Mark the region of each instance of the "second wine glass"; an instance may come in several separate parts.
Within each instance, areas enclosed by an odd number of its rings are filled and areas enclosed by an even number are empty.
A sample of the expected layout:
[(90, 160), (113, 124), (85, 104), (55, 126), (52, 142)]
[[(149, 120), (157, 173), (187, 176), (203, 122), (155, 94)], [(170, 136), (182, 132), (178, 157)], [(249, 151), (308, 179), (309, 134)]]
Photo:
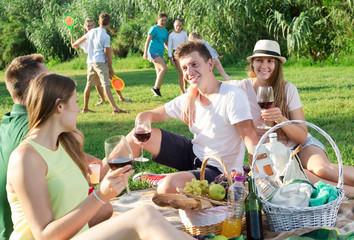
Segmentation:
[[(124, 167), (126, 165), (133, 165), (133, 154), (129, 144), (126, 139), (123, 135), (118, 135), (109, 138), (105, 140), (105, 153), (107, 162), (111, 169), (113, 170)], [(127, 194), (121, 197), (120, 200), (121, 203), (129, 203), (134, 202), (140, 199), (141, 195), (137, 193), (131, 193), (127, 180), (126, 186)]]
[[(258, 86), (257, 97), (257, 102), (263, 111), (264, 110), (271, 108), (273, 103), (274, 99), (273, 89), (272, 86), (268, 86), (266, 87), (260, 86), (259, 88)], [(266, 125), (264, 120), (262, 118), (262, 125), (258, 125), (257, 128), (262, 129), (270, 129), (271, 127)]]
[[(145, 142), (149, 140), (151, 135), (151, 124), (150, 120), (141, 120), (137, 119), (135, 123), (134, 135), (141, 143)], [(143, 145), (141, 145), (141, 156), (140, 158), (136, 158), (135, 161), (145, 162), (150, 160), (148, 159), (143, 157)]]

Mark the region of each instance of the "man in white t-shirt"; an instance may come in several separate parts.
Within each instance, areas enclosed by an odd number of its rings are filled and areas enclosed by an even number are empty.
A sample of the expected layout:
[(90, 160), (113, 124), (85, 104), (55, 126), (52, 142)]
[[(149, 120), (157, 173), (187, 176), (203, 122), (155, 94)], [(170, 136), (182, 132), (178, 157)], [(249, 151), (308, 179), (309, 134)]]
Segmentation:
[[(79, 47), (81, 43), (87, 41), (87, 54), (88, 52), (87, 63), (88, 67), (87, 72), (87, 83), (84, 92), (84, 106), (82, 112), (94, 112), (88, 108), (88, 104), (91, 90), (93, 86), (95, 86), (100, 82), (104, 90), (106, 96), (112, 108), (112, 113), (125, 113), (127, 112), (118, 108), (114, 100), (110, 87), (110, 79), (113, 77), (114, 73), (112, 66), (112, 51), (110, 47), (110, 37), (106, 31), (110, 24), (110, 15), (106, 13), (101, 13), (99, 17), (99, 27), (91, 30), (87, 32), (84, 36), (77, 40), (71, 47), (75, 48)], [(120, 92), (117, 92), (121, 99), (123, 98)]]
[[(157, 193), (171, 193), (176, 192), (176, 187), (184, 187), (185, 183), (194, 178), (199, 179), (201, 163), (206, 156), (213, 154), (220, 156), (231, 171), (233, 169), (242, 171), (246, 145), (249, 153), (252, 153), (252, 147), (256, 145), (258, 141), (251, 114), (247, 97), (241, 89), (218, 81), (214, 76), (212, 59), (208, 50), (201, 41), (192, 41), (181, 44), (175, 51), (176, 60), (179, 61), (184, 77), (190, 85), (199, 91), (199, 96), (196, 102), (195, 124), (188, 129), (195, 135), (192, 140), (180, 135), (170, 133), (160, 129), (152, 128), (151, 137), (144, 145), (144, 149), (153, 154), (153, 161), (179, 170), (179, 172), (168, 174), (159, 184)], [(181, 119), (181, 114), (186, 98), (186, 93), (174, 99), (163, 106), (138, 114), (136, 120), (148, 120), (156, 122), (172, 118)], [(210, 182), (214, 180), (216, 176), (223, 172), (221, 165), (214, 159), (209, 159), (205, 173), (205, 178)], [(134, 130), (127, 137), (135, 157), (139, 155), (140, 144), (134, 136)]]

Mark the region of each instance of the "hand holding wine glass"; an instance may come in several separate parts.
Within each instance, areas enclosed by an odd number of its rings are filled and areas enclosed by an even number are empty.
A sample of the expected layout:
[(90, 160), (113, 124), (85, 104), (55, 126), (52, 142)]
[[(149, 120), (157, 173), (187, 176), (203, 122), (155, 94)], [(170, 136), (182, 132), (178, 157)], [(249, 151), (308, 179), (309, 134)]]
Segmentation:
[[(141, 120), (137, 119), (135, 123), (134, 135), (136, 139), (138, 139), (139, 142), (143, 143), (149, 140), (151, 135), (151, 125), (150, 120)], [(140, 158), (136, 158), (135, 161), (145, 162), (150, 160), (146, 158), (143, 158), (143, 146), (141, 143), (141, 156)]]
[[(271, 108), (274, 100), (274, 96), (273, 89), (271, 86), (266, 87), (260, 86), (259, 88), (258, 86), (257, 97), (257, 101), (260, 107), (264, 110)], [(262, 120), (262, 125), (258, 125), (257, 128), (262, 129), (270, 129), (271, 127), (266, 125), (263, 119)]]
[(96, 192), (100, 199), (106, 202), (115, 197), (123, 191), (126, 186), (126, 179), (130, 179), (129, 178), (133, 173), (134, 172), (129, 165), (127, 165), (114, 171), (108, 171), (107, 173), (98, 186), (96, 190)]
[[(115, 169), (124, 167), (124, 166), (133, 164), (133, 154), (129, 144), (126, 139), (123, 135), (118, 135), (109, 138), (105, 140), (105, 153), (107, 162), (111, 169), (115, 170)], [(136, 193), (131, 193), (128, 183), (126, 185), (127, 193), (125, 196), (121, 197), (120, 202), (123, 203), (129, 203), (134, 202), (140, 199), (141, 195)]]

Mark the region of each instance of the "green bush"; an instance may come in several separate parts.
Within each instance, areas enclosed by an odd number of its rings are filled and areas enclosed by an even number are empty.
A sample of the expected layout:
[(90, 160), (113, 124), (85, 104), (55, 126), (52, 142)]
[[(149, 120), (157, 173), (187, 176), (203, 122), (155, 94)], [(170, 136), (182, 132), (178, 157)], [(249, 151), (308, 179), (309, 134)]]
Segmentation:
[(144, 27), (143, 21), (131, 20), (126, 24), (121, 27), (118, 33), (118, 36), (112, 40), (111, 46), (114, 52), (114, 54), (121, 58), (125, 58), (129, 52), (134, 53), (143, 53), (146, 36), (146, 27)]
[(24, 55), (29, 54), (35, 51), (34, 47), (31, 43), (26, 37), (25, 25), (24, 20), (15, 16), (0, 16), (0, 49), (3, 49), (0, 52), (0, 69), (6, 67), (12, 60), (15, 56), (20, 55)]
[(203, 38), (209, 42), (224, 57), (222, 61), (224, 65), (244, 64), (239, 59), (243, 60), (245, 56), (251, 53), (254, 45), (259, 39), (276, 39), (280, 44), (283, 55), (294, 59), (311, 58), (315, 61), (323, 61), (328, 59), (335, 64), (339, 63), (344, 56), (344, 63), (351, 62), (350, 58), (345, 57), (351, 55), (353, 51), (353, 6), (352, 1), (332, 0), (321, 1), (311, 0), (218, 0), (186, 0), (180, 1), (138, 0), (0, 0), (1, 7), (0, 12), (0, 46), (2, 50), (0, 54), (0, 69), (7, 65), (14, 57), (34, 52), (43, 53), (47, 59), (65, 61), (79, 55), (77, 51), (71, 48), (69, 31), (63, 23), (63, 17), (68, 14), (75, 17), (76, 23), (73, 29), (75, 40), (83, 35), (83, 24), (85, 18), (92, 18), (97, 25), (98, 17), (101, 12), (106, 12), (111, 14), (112, 19), (109, 33), (115, 54), (121, 58), (126, 56), (130, 53), (143, 53), (147, 30), (153, 25), (159, 12), (163, 11), (167, 13), (169, 17), (166, 26), (169, 32), (173, 31), (173, 21), (177, 18), (185, 19), (185, 31), (190, 32), (197, 29)]

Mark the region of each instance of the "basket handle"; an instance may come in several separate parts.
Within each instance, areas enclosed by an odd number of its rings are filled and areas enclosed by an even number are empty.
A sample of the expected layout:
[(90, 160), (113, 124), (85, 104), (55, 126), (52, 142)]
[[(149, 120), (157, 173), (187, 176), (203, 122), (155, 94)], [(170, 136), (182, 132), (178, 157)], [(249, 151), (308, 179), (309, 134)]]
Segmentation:
[(208, 161), (208, 160), (212, 158), (217, 160), (219, 162), (223, 169), (228, 181), (228, 186), (231, 186), (232, 182), (231, 176), (227, 166), (224, 162), (219, 156), (215, 155), (212, 154), (207, 156), (202, 163), (201, 167), (200, 178), (201, 181), (204, 180), (205, 174), (206, 165)]
[(337, 188), (343, 188), (343, 166), (342, 162), (341, 155), (334, 141), (333, 140), (325, 131), (313, 124), (305, 121), (297, 120), (290, 120), (292, 121), (287, 121), (276, 125), (274, 126), (270, 129), (262, 136), (257, 145), (253, 154), (252, 171), (252, 176), (256, 176), (254, 170), (257, 154), (260, 147), (268, 136), (269, 134), (282, 127), (287, 125), (296, 124), (300, 124), (305, 125), (314, 129), (323, 135), (330, 143), (335, 152), (338, 161), (339, 169), (339, 177), (338, 181)]

